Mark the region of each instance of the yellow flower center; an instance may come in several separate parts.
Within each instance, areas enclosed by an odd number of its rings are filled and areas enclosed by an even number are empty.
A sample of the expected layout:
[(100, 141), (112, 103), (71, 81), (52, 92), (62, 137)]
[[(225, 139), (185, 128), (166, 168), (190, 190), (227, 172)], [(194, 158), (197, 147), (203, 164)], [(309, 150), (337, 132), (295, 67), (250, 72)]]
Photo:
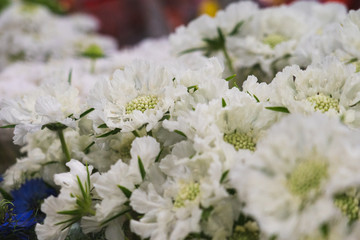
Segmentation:
[(153, 95), (149, 95), (145, 96), (140, 96), (127, 103), (125, 110), (126, 110), (126, 114), (130, 114), (131, 113), (135, 110), (139, 110), (139, 111), (143, 112), (148, 109), (154, 109), (158, 103), (159, 101), (157, 97)]
[(232, 235), (229, 239), (230, 240), (258, 240), (260, 236), (258, 227), (256, 223), (254, 222), (248, 222), (245, 224), (236, 226)]
[(353, 196), (350, 196), (346, 194), (342, 194), (335, 196), (334, 204), (335, 202), (335, 204), (341, 211), (347, 218), (348, 216), (349, 221), (354, 221), (358, 219), (359, 217), (359, 199)]
[(307, 98), (307, 101), (311, 103), (315, 111), (320, 111), (323, 113), (327, 112), (329, 109), (333, 109), (339, 112), (339, 100), (325, 95), (321, 93)]
[(276, 46), (277, 45), (287, 40), (288, 39), (284, 36), (279, 34), (269, 34), (271, 35), (267, 35), (263, 40), (263, 43), (269, 45), (271, 48), (275, 48)]
[(241, 133), (233, 132), (235, 133), (225, 134), (224, 134), (223, 138), (225, 142), (226, 142), (233, 145), (237, 152), (240, 149), (247, 149), (253, 151), (255, 151), (256, 145), (253, 138), (249, 134)]
[(176, 197), (174, 204), (174, 207), (177, 208), (184, 207), (185, 205), (185, 201), (193, 201), (196, 199), (200, 192), (200, 184), (198, 183), (191, 183), (189, 184), (185, 184), (182, 186), (181, 186), (177, 196)]
[(327, 166), (325, 162), (318, 160), (311, 160), (307, 161), (302, 161), (293, 171), (289, 177), (287, 183), (290, 190), (293, 194), (301, 197), (305, 197), (312, 190), (317, 190), (320, 186), (322, 180), (327, 177)]

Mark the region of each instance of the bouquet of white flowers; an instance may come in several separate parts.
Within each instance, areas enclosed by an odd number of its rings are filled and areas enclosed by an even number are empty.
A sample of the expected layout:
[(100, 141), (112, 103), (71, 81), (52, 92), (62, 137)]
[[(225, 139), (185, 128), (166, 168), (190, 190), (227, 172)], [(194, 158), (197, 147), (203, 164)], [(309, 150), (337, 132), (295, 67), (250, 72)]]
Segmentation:
[[(119, 54), (114, 58), (120, 68), (102, 77), (83, 95), (74, 84), (82, 74), (59, 77), (45, 81), (33, 92), (12, 99), (7, 98), (0, 101), (0, 120), (3, 128), (14, 128), (14, 143), (20, 145), (23, 155), (5, 173), (1, 182), (0, 237), (7, 238), (52, 240), (91, 239), (141, 239), (290, 240), (358, 240), (360, 236), (360, 78), (356, 37), (360, 32), (360, 10), (348, 13), (338, 4), (322, 5), (304, 2), (276, 8), (260, 9), (251, 2), (242, 2), (230, 6), (224, 11), (220, 11), (215, 18), (201, 17), (169, 37), (172, 52), (186, 54), (181, 57), (171, 57), (165, 54), (157, 59), (124, 61), (121, 54), (140, 55), (137, 51)], [(166, 51), (166, 42), (151, 42), (159, 51)], [(252, 71), (257, 67), (261, 75), (245, 76), (245, 68)], [(146, 53), (146, 46), (139, 50)]]

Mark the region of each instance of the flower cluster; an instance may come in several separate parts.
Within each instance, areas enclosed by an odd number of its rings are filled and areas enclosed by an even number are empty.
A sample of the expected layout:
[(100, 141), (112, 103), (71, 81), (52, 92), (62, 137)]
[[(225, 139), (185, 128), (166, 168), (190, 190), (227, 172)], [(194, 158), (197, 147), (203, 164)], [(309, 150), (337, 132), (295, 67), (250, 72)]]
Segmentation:
[[(119, 52), (112, 60), (101, 59), (99, 64), (102, 77), (94, 73), (98, 80), (80, 95), (76, 84), (79, 78), (91, 76), (79, 73), (70, 79), (66, 77), (44, 80), (34, 92), (0, 101), (0, 122), (4, 128), (14, 128), (14, 143), (21, 146), (22, 157), (4, 173), (0, 191), (5, 200), (0, 215), (5, 232), (13, 222), (8, 219), (17, 219), (19, 232), (34, 232), (39, 240), (66, 239), (140, 239), (289, 240), (356, 240), (360, 238), (360, 82), (356, 39), (359, 11), (347, 12), (338, 4), (321, 5), (305, 2), (269, 9), (260, 9), (252, 2), (241, 2), (221, 11), (213, 18), (204, 16), (179, 29), (169, 38), (174, 52), (188, 53), (181, 57), (171, 57), (168, 52), (148, 60), (124, 60), (127, 53), (132, 58), (151, 51), (149, 46), (159, 46), (158, 51), (169, 49), (166, 40), (145, 43), (136, 50)], [(23, 186), (40, 178), (57, 191), (39, 195), (38, 199), (47, 197), (38, 208), (39, 215), (20, 215), (34, 209), (31, 204), (23, 204), (23, 195), (30, 196), (29, 190), (21, 190)], [(265, 75), (236, 76), (235, 71), (259, 68)], [(86, 55), (102, 55), (94, 45)], [(318, 51), (313, 50), (321, 41), (325, 41)], [(25, 218), (32, 221), (31, 225), (23, 222)], [(43, 68), (50, 68), (50, 63)]]

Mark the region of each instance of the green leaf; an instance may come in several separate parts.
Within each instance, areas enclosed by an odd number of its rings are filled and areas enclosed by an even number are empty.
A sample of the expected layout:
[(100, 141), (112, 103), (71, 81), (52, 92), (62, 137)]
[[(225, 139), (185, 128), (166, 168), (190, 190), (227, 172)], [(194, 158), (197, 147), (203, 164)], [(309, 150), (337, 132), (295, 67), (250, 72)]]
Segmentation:
[(71, 222), (71, 224), (69, 224), (65, 227), (61, 230), (63, 230), (70, 226), (74, 223), (81, 219), (81, 217), (77, 217), (79, 216), (71, 218), (70, 219), (55, 223), (55, 225), (60, 225), (62, 224)]
[(0, 188), (0, 192), (4, 199), (5, 199), (9, 201), (13, 201), (14, 200), (12, 196), (6, 191), (2, 188)]
[(122, 130), (118, 128), (117, 128), (113, 130), (103, 134), (99, 136), (96, 136), (96, 138), (100, 138), (107, 137), (107, 136), (114, 135), (120, 132)]
[(178, 130), (174, 130), (174, 132), (186, 138), (188, 137), (182, 132)]
[(90, 152), (90, 148), (96, 143), (94, 142), (90, 143), (83, 151), (86, 155), (87, 154)]
[(135, 130), (133, 131), (132, 132), (135, 137), (140, 137), (139, 133)]
[(87, 110), (81, 114), (80, 113), (80, 118), (84, 117), (85, 116), (96, 109), (93, 108), (91, 108)]
[(217, 30), (219, 38), (219, 42), (220, 42), (223, 47), (225, 43), (225, 38), (223, 33), (221, 29), (218, 27)]
[(236, 194), (236, 190), (232, 188), (227, 189), (225, 190), (229, 193), (227, 194), (234, 195)]
[(160, 158), (161, 155), (164, 149), (165, 148), (161, 148), (161, 149), (155, 160), (155, 162), (159, 162)]
[(193, 86), (191, 86), (187, 88), (187, 92), (188, 90), (189, 94), (192, 89), (194, 91), (191, 93), (193, 93), (198, 90), (198, 86), (196, 85)]
[(82, 183), (78, 175), (77, 178), (78, 184), (82, 194), (83, 199), (86, 199), (87, 197), (87, 192), (86, 192)]
[(229, 34), (229, 36), (233, 36), (237, 34), (244, 23), (244, 21), (239, 21), (241, 22), (238, 22)]
[(213, 211), (214, 207), (212, 206), (211, 206), (208, 208), (203, 209), (201, 217), (202, 222), (203, 221), (207, 221), (210, 216), (212, 211)]
[(105, 123), (100, 125), (99, 124), (98, 128), (108, 128), (108, 127)]
[(59, 131), (63, 130), (67, 128), (67, 126), (61, 123), (57, 123), (59, 122), (55, 123), (50, 123), (43, 125), (41, 129), (47, 128), (52, 131)]
[(236, 82), (234, 82), (234, 87), (238, 88), (240, 91), (240, 88)]
[(72, 68), (71, 68), (68, 75), (68, 82), (70, 86), (72, 82)]
[(349, 106), (349, 107), (353, 107), (359, 104), (360, 102), (360, 101), (359, 101), (355, 103)]
[(359, 60), (357, 58), (353, 58), (351, 59), (347, 62), (344, 64), (350, 64), (355, 62)]
[(329, 230), (329, 225), (325, 223), (322, 225), (321, 224), (320, 230), (324, 238), (327, 238), (329, 236), (330, 228)]
[(142, 179), (143, 180), (144, 180), (146, 175), (146, 171), (145, 171), (143, 163), (139, 155), (138, 157), (138, 161), (139, 169)]
[(194, 52), (199, 51), (204, 51), (208, 48), (206, 47), (198, 47), (194, 48), (191, 48), (183, 51), (178, 54), (179, 56)]
[(255, 98), (255, 99), (259, 104), (260, 101), (256, 95), (252, 94), (248, 91), (245, 92), (250, 95), (250, 96)]
[(164, 116), (158, 121), (164, 121), (165, 119), (168, 120), (170, 119), (170, 114), (166, 114), (165, 112)]
[(226, 178), (229, 172), (229, 170), (226, 170), (222, 175), (220, 180), (220, 184), (222, 184)]
[(127, 208), (117, 214), (115, 216), (111, 217), (100, 224), (100, 226), (104, 226), (105, 225), (111, 221), (131, 211), (131, 208)]
[(258, 103), (260, 102), (260, 101), (256, 95), (254, 93), (253, 96)]
[(238, 75), (234, 74), (224, 79), (227, 81), (230, 81), (231, 80), (237, 76)]
[(286, 113), (290, 113), (290, 112), (286, 107), (280, 106), (276, 106), (272, 107), (265, 107), (265, 109), (266, 109), (278, 112)]
[(1, 126), (0, 128), (5, 128), (3, 129), (8, 128), (15, 128), (16, 126), (16, 124), (11, 124), (13, 125), (9, 125)]
[[(86, 165), (87, 177), (87, 192), (89, 195), (91, 190), (90, 183), (91, 185), (90, 176), (90, 172), (89, 171), (88, 164), (86, 161)], [(88, 194), (87, 196), (89, 196)]]
[(225, 100), (224, 99), (223, 97), (222, 99), (222, 107), (226, 107), (226, 105), (227, 105)]
[(117, 185), (119, 188), (128, 199), (130, 199), (130, 198), (132, 194), (132, 192), (127, 188), (123, 186), (119, 185)]
[(78, 216), (81, 215), (82, 212), (80, 211), (82, 210), (76, 209), (72, 210), (68, 210), (60, 211), (56, 212), (59, 214), (66, 215)]

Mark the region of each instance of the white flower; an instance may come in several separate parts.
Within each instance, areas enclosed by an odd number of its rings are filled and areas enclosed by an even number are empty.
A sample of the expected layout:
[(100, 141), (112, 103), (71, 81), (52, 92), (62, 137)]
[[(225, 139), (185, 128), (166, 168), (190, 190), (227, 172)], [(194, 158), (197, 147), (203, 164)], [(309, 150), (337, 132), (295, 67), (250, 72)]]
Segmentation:
[[(160, 146), (154, 138), (146, 136), (147, 137), (137, 138), (133, 141), (131, 151), (131, 159), (129, 165), (125, 163), (120, 159), (110, 168), (110, 170), (100, 175), (98, 179), (93, 183), (96, 192), (102, 201), (95, 206), (96, 210), (96, 214), (93, 216), (89, 216), (84, 219), (83, 225), (89, 226), (82, 230), (86, 233), (106, 227), (106, 234), (110, 234), (110, 233), (114, 227), (113, 225), (117, 223), (117, 218), (121, 221), (125, 220), (122, 215), (131, 209), (126, 204), (129, 200), (131, 193), (135, 190), (136, 186), (141, 184), (143, 180), (142, 178), (144, 173), (141, 171), (145, 171), (145, 177), (152, 167), (160, 151)], [(140, 169), (140, 161), (142, 165)]]
[[(40, 240), (51, 240), (55, 239), (62, 240), (66, 237), (70, 226), (74, 223), (79, 221), (83, 216), (94, 215), (95, 211), (93, 208), (92, 197), (94, 193), (92, 192), (93, 186), (93, 182), (99, 177), (98, 173), (91, 174), (93, 167), (91, 166), (85, 166), (77, 160), (72, 159), (71, 161), (66, 164), (70, 169), (70, 172), (58, 174), (54, 175), (55, 183), (60, 186), (61, 186), (60, 193), (56, 198), (52, 196), (46, 199), (42, 205), (41, 209), (46, 215), (46, 217), (43, 224), (37, 224), (35, 230)], [(72, 214), (64, 213), (73, 211), (77, 212)], [(81, 207), (79, 204), (80, 201)]]
[(236, 154), (235, 151), (240, 151), (240, 154), (249, 154), (246, 152), (255, 151), (257, 142), (268, 128), (277, 120), (277, 114), (264, 108), (265, 105), (261, 102), (257, 102), (256, 98), (244, 92), (240, 92), (236, 87), (224, 93), (222, 98), (212, 100), (209, 104), (198, 104), (193, 111), (181, 112), (177, 119), (164, 121), (163, 126), (170, 131), (179, 131), (185, 134), (188, 140), (192, 142), (194, 148), (199, 155), (192, 158), (191, 161), (196, 161), (197, 157), (201, 158), (201, 155), (211, 152), (217, 152), (226, 166), (230, 168), (234, 160), (231, 155)]
[(346, 65), (334, 58), (325, 58), (322, 63), (309, 66), (306, 70), (302, 70), (297, 66), (287, 67), (282, 72), (277, 75), (271, 84), (275, 91), (276, 98), (270, 99), (277, 104), (288, 108), (290, 112), (295, 112), (309, 114), (316, 111), (321, 112), (329, 116), (335, 116), (342, 117), (344, 122), (349, 125), (358, 128), (359, 126), (359, 107), (360, 95), (358, 89), (360, 89), (360, 75), (356, 73), (354, 67), (350, 65)]
[(90, 44), (98, 44), (108, 53), (116, 50), (116, 44), (114, 40), (108, 37), (104, 37), (91, 33), (97, 28), (95, 19), (88, 15), (79, 15), (72, 17), (60, 17), (51, 13), (47, 8), (38, 4), (34, 4), (24, 3), (20, 1), (11, 1), (11, 3), (2, 13), (0, 17), (0, 30), (3, 34), (0, 37), (0, 69), (17, 61), (33, 61), (46, 62), (50, 59), (57, 59), (77, 56), (82, 49)]
[(295, 114), (285, 118), (279, 123), (270, 128), (267, 136), (258, 143), (258, 149), (254, 154), (249, 168), (247, 168), (240, 164), (231, 170), (230, 179), (241, 200), (245, 201), (245, 213), (250, 214), (259, 223), (260, 229), (270, 236), (277, 235), (278, 239), (298, 239), (316, 234), (321, 226), (332, 219), (339, 217), (340, 213), (334, 203), (337, 194), (345, 192), (350, 188), (359, 185), (360, 181), (359, 174), (360, 166), (358, 162), (360, 134), (352, 131), (337, 121), (318, 114), (307, 117)]
[(49, 124), (57, 123), (74, 128), (76, 124), (74, 120), (69, 117), (72, 115), (78, 115), (80, 111), (80, 107), (77, 89), (71, 87), (68, 83), (62, 82), (47, 82), (42, 85), (42, 87), (35, 92), (15, 99), (3, 99), (0, 103), (0, 118), (6, 125), (16, 124), (15, 130), (14, 143), (21, 145), (25, 143), (26, 139), (26, 135), (30, 132), (34, 132), (40, 130), (44, 125)]
[(341, 23), (338, 27), (338, 40), (340, 41), (341, 45), (341, 50), (347, 54), (345, 61), (349, 61), (353, 58), (359, 59), (360, 57), (360, 42), (359, 40), (360, 32), (359, 28), (360, 24), (360, 12), (358, 9), (357, 11), (351, 10), (348, 15)]
[[(144, 215), (139, 221), (131, 220), (131, 229), (144, 238), (158, 239), (162, 238), (167, 239), (184, 239), (189, 233), (198, 233), (202, 232), (201, 224), (201, 217), (204, 209), (215, 207), (219, 202), (228, 197), (228, 194), (220, 182), (223, 172), (222, 162), (218, 161), (218, 156), (214, 153), (205, 154), (201, 156), (204, 163), (203, 168), (197, 168), (188, 163), (191, 161), (192, 156), (185, 156), (194, 152), (186, 149), (190, 146), (181, 142), (174, 147), (172, 154), (161, 160), (160, 165), (160, 169), (163, 173), (159, 171), (154, 171), (157, 175), (150, 174), (148, 180), (139, 188), (134, 191), (130, 199), (130, 204), (135, 211)], [(232, 218), (218, 226), (229, 234), (229, 225), (232, 225)], [(165, 173), (165, 179), (158, 178)], [(208, 226), (208, 232), (215, 233)], [(206, 164), (210, 165), (205, 167)]]
[(146, 130), (150, 131), (164, 115), (168, 111), (173, 107), (175, 101), (181, 96), (187, 93), (185, 87), (177, 85), (176, 79), (174, 82), (175, 75), (171, 72), (171, 69), (151, 63), (143, 61), (136, 61), (122, 70), (117, 70), (114, 74), (112, 78), (97, 83), (89, 100), (89, 106), (94, 107), (95, 111), (90, 116), (96, 124), (95, 128), (104, 123), (111, 129), (119, 128), (124, 132), (130, 132), (136, 130), (146, 123)]

